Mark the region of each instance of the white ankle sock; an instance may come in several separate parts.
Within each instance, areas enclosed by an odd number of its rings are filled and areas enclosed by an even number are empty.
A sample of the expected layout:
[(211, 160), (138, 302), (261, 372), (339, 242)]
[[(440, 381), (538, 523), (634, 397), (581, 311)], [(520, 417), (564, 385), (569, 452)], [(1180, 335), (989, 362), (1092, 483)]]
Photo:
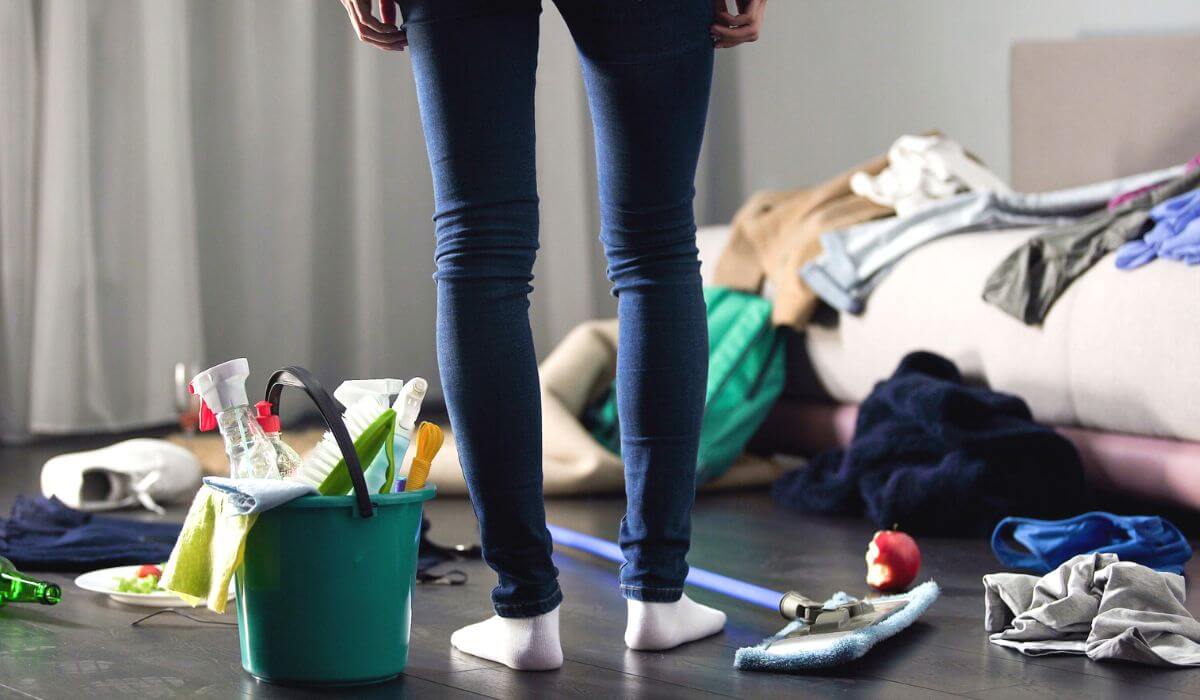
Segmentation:
[(684, 595), (677, 601), (668, 603), (627, 600), (628, 614), (625, 642), (631, 650), (665, 650), (718, 633), (723, 629), (726, 621), (726, 613), (697, 603)]
[(559, 607), (546, 613), (530, 618), (506, 618), (495, 616), (481, 622), (461, 628), (451, 635), (451, 645), (464, 653), (499, 662), (516, 670), (553, 670), (561, 667), (563, 662), (559, 631)]

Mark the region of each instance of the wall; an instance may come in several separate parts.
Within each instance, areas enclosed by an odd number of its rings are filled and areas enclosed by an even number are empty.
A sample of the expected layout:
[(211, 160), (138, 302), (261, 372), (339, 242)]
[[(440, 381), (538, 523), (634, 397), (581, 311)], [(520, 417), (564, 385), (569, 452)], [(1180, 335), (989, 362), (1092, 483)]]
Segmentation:
[[(1194, 31), (1200, 28), (1200, 2), (1189, 0), (1012, 0), (997, 2), (948, 0), (780, 0), (769, 5), (764, 35), (756, 45), (740, 48), (720, 60), (734, 62), (736, 95), (727, 97), (740, 103), (736, 133), (719, 136), (737, 141), (735, 147), (724, 143), (722, 152), (741, 154), (727, 169), (741, 173), (739, 199), (755, 189), (790, 187), (818, 181), (883, 151), (898, 134), (937, 127), (966, 144), (1003, 177), (1010, 173), (1009, 120), (1009, 51), (1017, 40)], [(734, 209), (726, 202), (710, 216), (730, 215)]]

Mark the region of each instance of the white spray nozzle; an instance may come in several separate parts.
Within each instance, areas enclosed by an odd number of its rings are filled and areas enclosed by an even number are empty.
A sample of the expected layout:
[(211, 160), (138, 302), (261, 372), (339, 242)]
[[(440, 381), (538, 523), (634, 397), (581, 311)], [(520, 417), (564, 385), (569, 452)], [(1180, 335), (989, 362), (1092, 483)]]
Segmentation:
[(192, 380), (190, 384), (192, 391), (201, 398), (204, 403), (213, 413), (218, 414), (233, 407), (250, 405), (246, 391), (245, 382), (249, 374), (248, 361), (244, 358), (237, 358), (223, 363), (198, 373)]
[(334, 397), (342, 404), (348, 407), (367, 396), (376, 396), (381, 398), (384, 404), (389, 404), (393, 398), (401, 392), (405, 384), (403, 380), (390, 378), (383, 379), (353, 379), (342, 382), (334, 392)]
[(428, 388), (428, 382), (419, 376), (409, 381), (403, 388), (393, 407), (397, 414), (397, 426), (410, 431), (414, 425), (420, 410), (421, 404)]

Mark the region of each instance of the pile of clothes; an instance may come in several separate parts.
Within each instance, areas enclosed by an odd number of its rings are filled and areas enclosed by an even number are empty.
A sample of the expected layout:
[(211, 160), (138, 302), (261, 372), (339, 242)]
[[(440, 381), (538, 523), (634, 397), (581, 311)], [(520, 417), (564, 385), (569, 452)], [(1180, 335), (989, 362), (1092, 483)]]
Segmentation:
[[(1040, 326), (1068, 288), (1107, 255), (1128, 271), (1157, 259), (1200, 264), (1200, 158), (1162, 169), (1065, 190), (1036, 193), (1015, 192), (964, 147), (941, 133), (898, 138), (889, 152), (812, 188), (755, 194), (736, 215), (711, 282), (771, 298), (773, 323), (804, 332), (822, 302), (843, 314), (841, 332), (820, 328), (796, 345), (809, 353), (789, 374), (788, 400), (807, 400), (824, 389), (847, 402), (862, 402), (853, 439), (847, 447), (818, 454), (805, 469), (778, 479), (773, 490), (780, 504), (812, 512), (865, 514), (878, 526), (949, 535), (986, 535), (1004, 517), (1062, 518), (1084, 512), (1089, 501), (1078, 452), (1070, 441), (1049, 426), (1039, 424), (1021, 397), (967, 384), (952, 362), (925, 353), (911, 354), (867, 395), (866, 389), (891, 366), (853, 369), (885, 332), (905, 325), (908, 317), (847, 322), (846, 316), (861, 313), (874, 290), (907, 255), (934, 241), (965, 234), (985, 236), (1003, 229), (1036, 229), (1002, 240), (1015, 242), (974, 269), (967, 291), (1002, 313), (987, 340), (937, 343), (939, 350), (968, 363), (963, 368), (1029, 398), (1040, 416), (1052, 420), (1071, 419), (1073, 378), (1047, 388), (1048, 377), (1063, 376), (1060, 357), (1049, 358), (1023, 381), (1014, 381), (1022, 366), (992, 362), (976, 349), (996, 350), (1003, 341), (1037, 336), (1040, 328), (1016, 330), (1003, 314), (1029, 326)], [(1119, 429), (1142, 426), (1138, 415), (1151, 409), (1133, 403)], [(935, 315), (926, 308), (911, 314), (916, 328)], [(896, 343), (878, 356), (923, 347)], [(921, 303), (937, 303), (936, 294), (920, 294)], [(951, 303), (960, 320), (966, 306)], [(922, 336), (915, 331), (904, 335), (904, 343)], [(906, 311), (881, 303), (893, 315)], [(1049, 331), (1069, 334), (1059, 323)]]
[(1031, 573), (996, 573), (983, 576), (985, 595), (985, 627), (992, 643), (1031, 656), (1051, 654), (1085, 654), (1093, 660), (1118, 660), (1160, 666), (1200, 666), (1200, 625), (1185, 607), (1184, 566), (1193, 553), (1185, 537), (1171, 522), (1156, 516), (1120, 516), (1104, 512), (1089, 512), (1059, 522), (1009, 517), (996, 526), (992, 539), (993, 552), (1005, 566)]
[(716, 266), (715, 284), (774, 296), (776, 324), (803, 329), (820, 301), (847, 313), (861, 313), (870, 294), (894, 264), (918, 247), (947, 236), (1016, 227), (1044, 227), (1042, 232), (1019, 247), (981, 283), (980, 293), (987, 302), (1027, 324), (1040, 324), (1063, 291), (1104, 256), (1119, 249), (1118, 265), (1129, 270), (1157, 257), (1200, 264), (1200, 156), (1189, 163), (1106, 182), (1046, 193), (1015, 193), (957, 143), (936, 133), (926, 136), (901, 136), (886, 156), (867, 162), (812, 189), (756, 193), (734, 217), (730, 242)]
[(1017, 573), (1000, 573), (985, 575), (985, 625), (993, 644), (1014, 649), (1030, 657), (1051, 654), (1084, 654), (1094, 660), (1119, 660), (1159, 666), (1200, 667), (1200, 623), (1184, 608), (1185, 582), (1180, 574), (1157, 571), (1136, 563), (1121, 561), (1115, 553), (1078, 555), (1042, 577)]
[(905, 357), (892, 377), (879, 383), (860, 407), (854, 438), (847, 449), (833, 449), (814, 456), (807, 467), (790, 472), (775, 482), (772, 493), (780, 505), (810, 512), (837, 514), (864, 514), (881, 529), (897, 526), (911, 533), (986, 537), (1004, 516), (1061, 517), (1080, 512), (1087, 500), (1080, 457), (1072, 444), (1053, 429), (1035, 422), (1025, 402), (1017, 397), (967, 385), (953, 362), (928, 352), (915, 352)]

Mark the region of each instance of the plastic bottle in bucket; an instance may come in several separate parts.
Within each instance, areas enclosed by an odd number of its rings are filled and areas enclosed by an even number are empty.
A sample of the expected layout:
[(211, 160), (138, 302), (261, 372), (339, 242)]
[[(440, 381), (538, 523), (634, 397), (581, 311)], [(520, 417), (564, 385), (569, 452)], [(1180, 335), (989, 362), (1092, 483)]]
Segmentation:
[[(416, 420), (428, 387), (427, 383), (423, 378), (415, 377), (404, 388), (398, 397), (393, 407), (397, 415), (394, 449), (397, 464), (402, 461), (412, 439)], [(392, 491), (398, 493), (403, 492), (405, 487), (397, 469)]]
[(189, 385), (190, 391), (201, 398), (200, 419), (200, 431), (209, 431), (219, 427), (230, 462), (230, 475), (234, 478), (280, 478), (276, 451), (260, 425), (246, 393), (245, 381), (249, 374), (248, 362), (244, 357), (223, 363), (197, 374)]
[(290, 479), (300, 468), (302, 460), (298, 453), (289, 445), (282, 440), (280, 417), (271, 412), (271, 404), (267, 401), (260, 401), (255, 404), (256, 417), (266, 436), (276, 452), (279, 475), (283, 479)]

